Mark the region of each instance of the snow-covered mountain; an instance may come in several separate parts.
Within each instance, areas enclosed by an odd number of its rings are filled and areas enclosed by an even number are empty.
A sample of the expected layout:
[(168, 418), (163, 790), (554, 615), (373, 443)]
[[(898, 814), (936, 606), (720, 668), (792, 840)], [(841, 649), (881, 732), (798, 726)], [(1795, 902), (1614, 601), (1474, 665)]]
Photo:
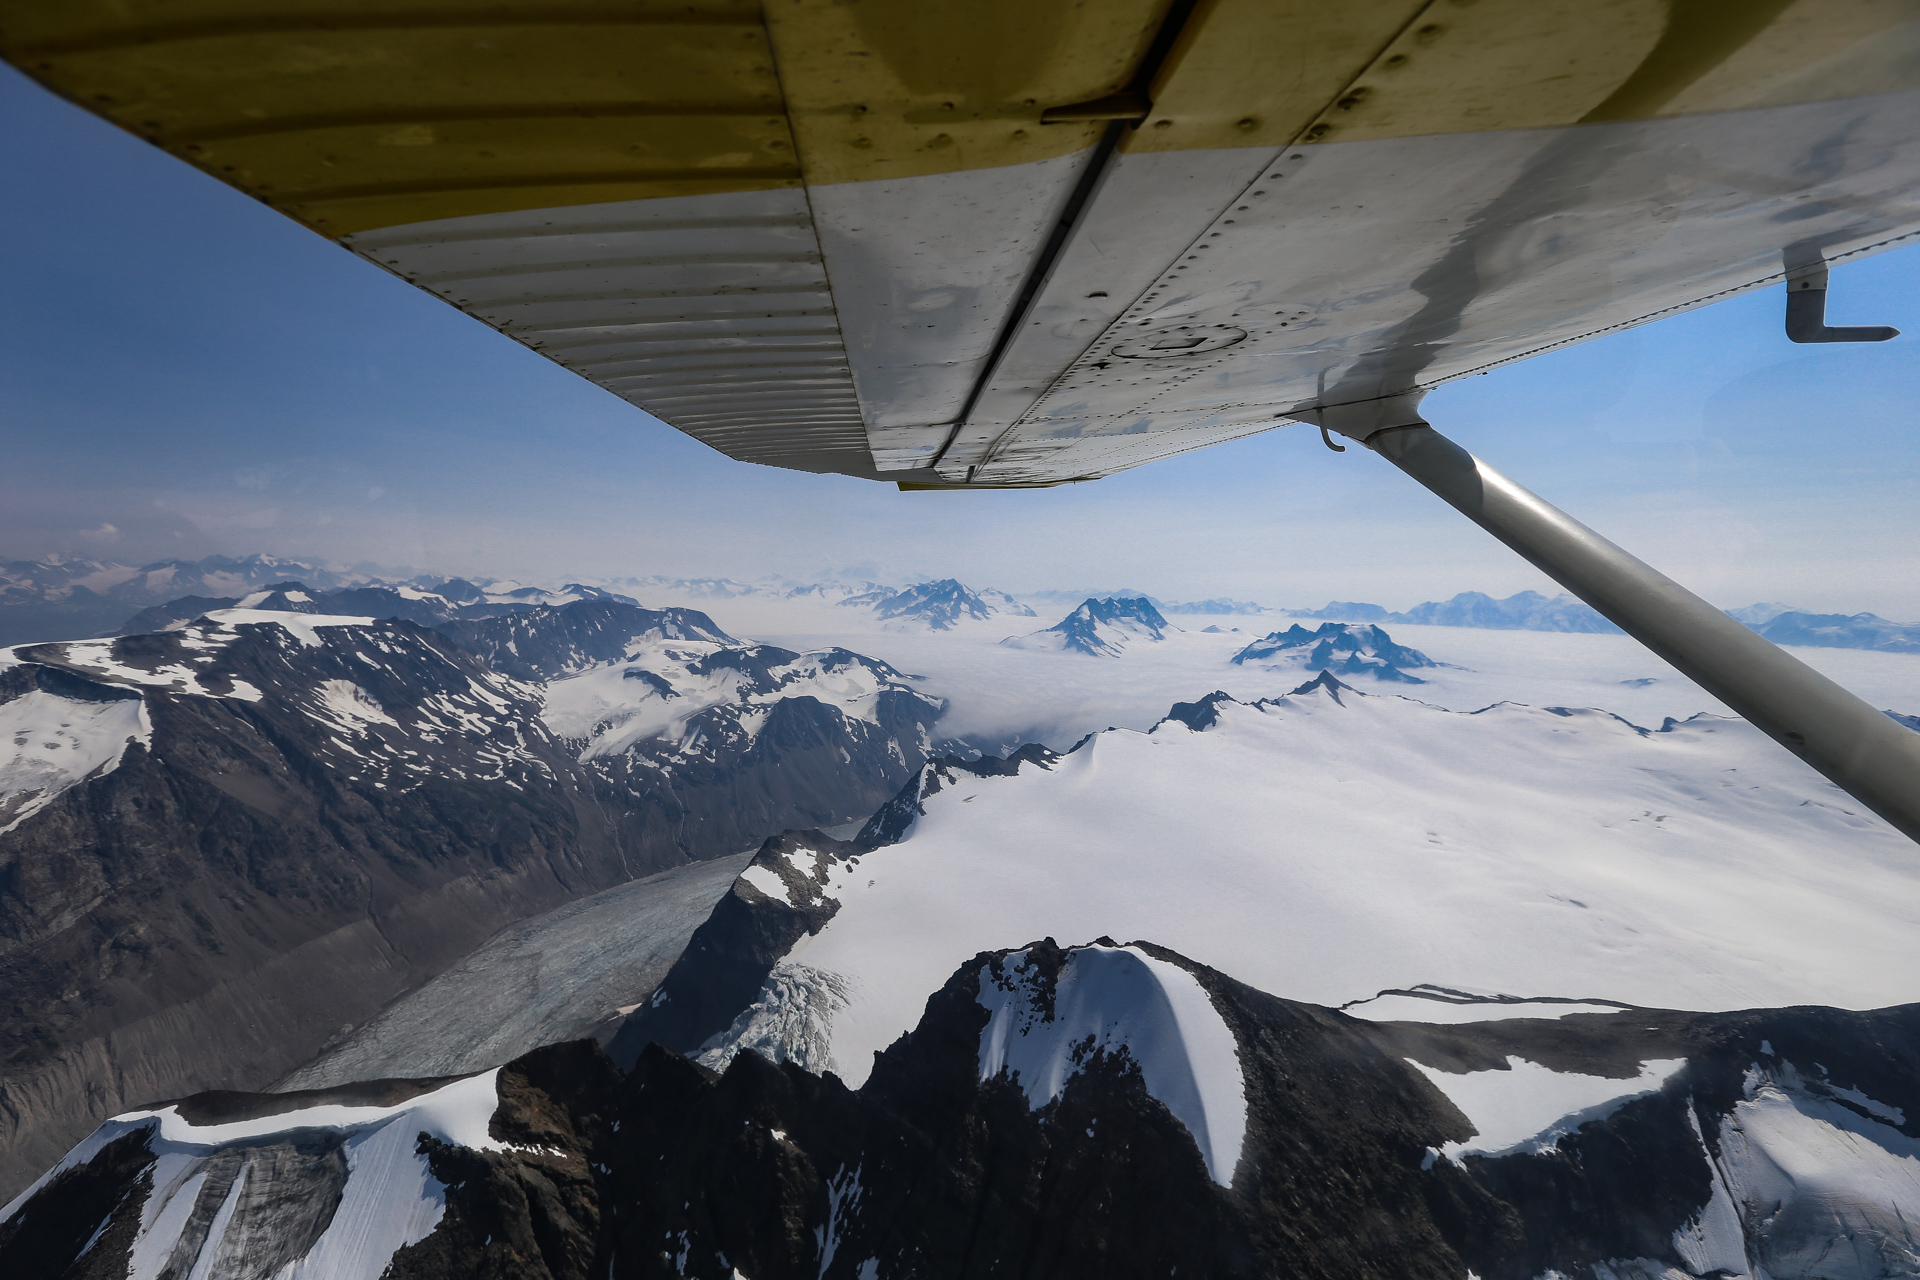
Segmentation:
[(690, 641), (737, 647), (742, 643), (725, 634), (704, 611), (680, 608), (654, 610), (615, 600), (589, 600), (561, 606), (543, 605), (477, 619), (454, 619), (439, 624), (440, 630), (495, 669), (524, 680), (550, 681), (623, 660), (634, 647), (662, 641)]
[(1278, 995), (1336, 1006), (1424, 983), (1459, 990), (1713, 1010), (1811, 1002), (1871, 1008), (1920, 996), (1920, 869), (1899, 835), (1743, 722), (1704, 717), (1647, 731), (1603, 712), (1502, 705), (1463, 715), (1404, 698), (1358, 694), (1325, 674), (1289, 696), (1247, 705), (1220, 694), (1183, 707), (1149, 733), (1101, 732), (1064, 757), (1032, 748), (1013, 763), (934, 762), (861, 836), (896, 843), (849, 855), (792, 854), (793, 871), (815, 885), (788, 895), (831, 915), (765, 961), (762, 988), (728, 1005), (680, 989), (670, 974), (655, 1009), (636, 1014), (636, 1034), (667, 1015), (707, 1036), (656, 1036), (691, 1053), (784, 1038), (809, 1045), (808, 1065), (860, 1084), (873, 1055), (913, 1026), (926, 997), (969, 955), (1036, 936), (1150, 938)]
[(0, 1181), (15, 1179), (125, 1102), (236, 1082), (263, 1085), (313, 1057), (326, 1041), (440, 971), (502, 925), (641, 873), (748, 848), (785, 827), (838, 823), (873, 811), (924, 759), (942, 706), (890, 666), (840, 649), (803, 655), (734, 641), (697, 611), (650, 611), (600, 598), (563, 606), (517, 604), (496, 618), (447, 622), (447, 634), (404, 621), (309, 613), (314, 593), (286, 589), (279, 610), (228, 608), (158, 633), (0, 649), (0, 879), (26, 887), (0, 899), (0, 1041), (22, 1047), (0, 1064)]
[(967, 1273), (955, 1259), (1046, 1276), (1353, 1274), (1666, 1280), (1700, 1275), (1879, 1276), (1920, 1248), (1920, 1006), (1909, 1004), (1920, 965), (1920, 874), (1900, 837), (1742, 723), (1705, 717), (1648, 731), (1603, 713), (1501, 705), (1470, 715), (1351, 689), (1325, 674), (1281, 699), (1184, 703), (1150, 733), (1106, 731), (1069, 752), (930, 762), (849, 841), (794, 831), (764, 843), (604, 1055), (589, 1041), (546, 1048), (477, 1075), (274, 1095), (214, 1093), (111, 1118), (0, 1213), (0, 1269), (21, 1274), (223, 1273), (440, 1278), (477, 1274), (871, 1280)]
[(1087, 600), (1054, 627), (1022, 636), (1009, 638), (1001, 643), (1017, 648), (1080, 653), (1095, 656), (1120, 656), (1133, 644), (1163, 641), (1172, 627), (1145, 597), (1111, 597)]
[(1000, 614), (1033, 617), (1035, 612), (1003, 592), (991, 589), (976, 591), (952, 578), (916, 584), (898, 591), (879, 587), (838, 601), (842, 607), (869, 609), (877, 619), (890, 624), (945, 632), (964, 622), (983, 621)]
[(205, 1094), (126, 1113), (103, 1125), (0, 1213), (0, 1265), (14, 1275), (213, 1275), (450, 1280), (475, 1274), (621, 1280), (687, 1275), (785, 1280), (913, 1280), (928, 1276), (1398, 1276), (1668, 1280), (1689, 1276), (1894, 1277), (1914, 1254), (1920, 1183), (1913, 1170), (1920, 1110), (1920, 1018), (1912, 1007), (1861, 1014), (1807, 1007), (1722, 1014), (1531, 1009), (1466, 1025), (1367, 1022), (1269, 995), (1164, 947), (1103, 939), (1065, 948), (1048, 939), (974, 954), (957, 967), (856, 1088), (744, 1051), (718, 1075), (654, 1044), (623, 1074), (589, 1041), (554, 1046), (460, 1080), (385, 1081), (296, 1095)]
[(635, 795), (695, 795), (714, 778), (754, 774), (765, 744), (782, 744), (783, 764), (777, 777), (757, 777), (754, 786), (775, 791), (789, 820), (810, 810), (844, 812), (849, 791), (871, 792), (927, 755), (944, 703), (913, 688), (911, 679), (884, 662), (839, 647), (804, 653), (738, 641), (722, 632), (705, 613), (689, 609), (648, 610), (602, 599), (441, 625), (441, 631), (500, 671), (544, 684), (543, 721), (583, 764)]
[(1333, 671), (1345, 677), (1370, 676), (1379, 681), (1423, 683), (1407, 671), (1438, 665), (1421, 651), (1395, 643), (1379, 626), (1328, 622), (1310, 632), (1296, 623), (1284, 632), (1274, 632), (1245, 646), (1229, 660), (1237, 665), (1254, 665), (1273, 670)]
[(1394, 620), (1397, 615), (1377, 604), (1335, 600), (1321, 608), (1309, 610), (1297, 609), (1279, 610), (1286, 616), (1309, 619), (1319, 619), (1359, 623), (1374, 623)]
[(572, 672), (547, 684), (543, 721), (576, 752), (581, 765), (612, 781), (624, 796), (692, 799), (714, 792), (700, 810), (726, 803), (767, 820), (825, 822), (845, 812), (853, 795), (873, 795), (927, 756), (944, 702), (913, 689), (908, 678), (884, 662), (839, 648), (801, 654), (772, 646), (640, 637), (616, 660)]
[(510, 920), (626, 877), (626, 863), (680, 861), (677, 851), (626, 849), (600, 811), (577, 803), (595, 788), (539, 720), (539, 688), (495, 674), (441, 636), (410, 623), (229, 609), (172, 632), (0, 649), (0, 718), (13, 731), (0, 741), (0, 875), (22, 888), (0, 900), (0, 1041), (15, 1047), (0, 1066), (0, 1177), (12, 1184), (101, 1118), (131, 1102), (234, 1082), (266, 1083), (312, 1055), (329, 1036), (440, 969)]
[[(108, 561), (57, 559), (0, 563), (0, 644), (151, 631), (219, 608), (256, 607), (277, 588), (305, 592), (317, 598), (367, 588), (389, 593), (383, 597), (320, 603), (310, 610), (352, 616), (403, 616), (426, 624), (440, 617), (472, 616), (541, 604), (560, 605), (586, 599), (634, 600), (597, 587), (570, 582), (557, 589), (508, 581), (402, 577), (365, 565), (351, 567), (306, 559), (253, 555), (244, 557), (210, 556), (197, 561), (167, 560), (137, 567)], [(265, 607), (287, 609), (286, 601), (274, 601)]]

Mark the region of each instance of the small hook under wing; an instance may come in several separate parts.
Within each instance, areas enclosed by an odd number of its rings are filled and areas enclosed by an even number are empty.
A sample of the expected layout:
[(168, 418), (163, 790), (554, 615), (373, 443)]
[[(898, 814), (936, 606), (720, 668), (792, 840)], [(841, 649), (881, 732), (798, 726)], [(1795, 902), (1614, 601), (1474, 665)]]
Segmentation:
[(1899, 335), (1899, 330), (1889, 326), (1858, 326), (1832, 327), (1824, 323), (1828, 283), (1828, 268), (1823, 259), (1817, 258), (1805, 265), (1790, 266), (1787, 273), (1788, 290), (1785, 323), (1786, 336), (1795, 343), (1871, 342), (1886, 341)]

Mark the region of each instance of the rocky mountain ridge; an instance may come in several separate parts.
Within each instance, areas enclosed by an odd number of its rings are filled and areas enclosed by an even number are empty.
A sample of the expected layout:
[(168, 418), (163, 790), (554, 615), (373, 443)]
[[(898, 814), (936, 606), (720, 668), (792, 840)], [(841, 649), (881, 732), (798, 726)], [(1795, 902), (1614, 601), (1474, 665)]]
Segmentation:
[[(717, 1067), (746, 1047), (860, 1084), (871, 1056), (911, 1026), (926, 992), (962, 958), (1010, 934), (1154, 936), (1207, 964), (1233, 963), (1242, 979), (1321, 1003), (1344, 1004), (1415, 984), (1629, 1005), (1741, 1008), (1826, 999), (1866, 1007), (1899, 997), (1920, 951), (1908, 922), (1920, 908), (1920, 877), (1891, 827), (1832, 803), (1830, 785), (1743, 723), (1706, 716), (1647, 730), (1603, 712), (1499, 705), (1470, 714), (1356, 690), (1325, 672), (1283, 697), (1245, 703), (1221, 693), (1178, 706), (1150, 732), (1096, 732), (1063, 756), (1032, 746), (1006, 760), (936, 757), (845, 846), (799, 835), (763, 850), (655, 993), (612, 1043), (622, 1062), (651, 1039)], [(1267, 929), (1273, 902), (1289, 903), (1286, 930)], [(1168, 848), (1181, 850), (1177, 877), (1165, 869)]]
[(1368, 1022), (1264, 993), (1161, 946), (1101, 939), (1063, 948), (1051, 939), (980, 953), (960, 965), (859, 1088), (745, 1051), (718, 1074), (655, 1044), (624, 1074), (588, 1041), (538, 1050), (498, 1070), (459, 1080), (386, 1081), (310, 1094), (205, 1094), (118, 1117), (71, 1153), (0, 1218), (0, 1268), (23, 1277), (126, 1274), (130, 1264), (254, 1280), (290, 1273), (452, 1280), (452, 1276), (840, 1278), (1169, 1275), (1633, 1279), (1710, 1275), (1892, 1275), (1919, 1247), (1920, 1184), (1903, 1175), (1920, 1123), (1920, 1005), (1865, 1013), (1806, 1007), (1705, 1015), (1646, 1009), (1446, 1025)]
[[(590, 600), (461, 623), (463, 643), (412, 622), (236, 607), (153, 634), (0, 649), (0, 979), (15, 996), (0, 1022), (10, 1053), (0, 1064), (1, 1181), (16, 1181), (85, 1125), (139, 1097), (277, 1078), (394, 997), (435, 975), (504, 924), (652, 870), (748, 848), (783, 827), (837, 822), (872, 811), (918, 766), (942, 707), (887, 666), (839, 650), (800, 656), (734, 642), (702, 615)], [(529, 675), (566, 671), (553, 681), (518, 679), (486, 663), (523, 650)], [(606, 713), (579, 728), (554, 704), (570, 689), (569, 715), (596, 701)], [(628, 717), (619, 741), (592, 731), (610, 715)], [(611, 700), (587, 687), (612, 683)]]
[[(1741, 724), (1709, 717), (1647, 730), (1600, 712), (1499, 705), (1470, 715), (1355, 690), (1325, 671), (1284, 697), (1245, 704), (1221, 693), (1177, 706), (1151, 733), (1097, 733), (1066, 754), (1028, 746), (1007, 759), (931, 759), (849, 841), (797, 830), (766, 840), (604, 1055), (591, 1041), (550, 1047), (474, 1077), (369, 1082), (292, 1095), (212, 1093), (112, 1118), (0, 1214), (0, 1268), (28, 1276), (159, 1271), (229, 1275), (857, 1277), (1162, 1274), (1674, 1280), (1675, 1275), (1894, 1276), (1920, 1254), (1920, 1005), (1850, 1011), (1792, 997), (1813, 988), (1859, 1004), (1912, 970), (1919, 884), (1896, 834), (1828, 802), (1824, 783)], [(715, 641), (647, 636), (620, 658), (552, 682), (625, 678), (622, 665), (674, 648), (691, 667)], [(147, 674), (222, 688), (212, 661), (172, 652)], [(1557, 796), (1548, 816), (1503, 803), (1504, 785)], [(1686, 994), (1730, 1012), (1673, 1011)], [(875, 699), (859, 683), (822, 698)]]
[(1777, 615), (1753, 627), (1764, 637), (1778, 644), (1873, 650), (1900, 653), (1920, 653), (1920, 625), (1892, 623), (1871, 613), (1850, 615), (1818, 614), (1791, 611)]
[[(401, 616), (425, 624), (458, 616), (486, 616), (509, 609), (598, 598), (634, 603), (633, 598), (573, 582), (556, 589), (491, 579), (481, 586), (459, 578), (395, 577), (373, 566), (345, 566), (312, 560), (259, 555), (236, 557), (214, 555), (195, 561), (172, 559), (136, 566), (98, 560), (63, 559), (0, 562), (0, 645), (159, 630), (218, 608), (255, 607), (278, 589), (324, 596), (367, 590), (374, 593), (321, 606), (317, 611), (356, 616)], [(265, 607), (286, 609), (285, 601)]]

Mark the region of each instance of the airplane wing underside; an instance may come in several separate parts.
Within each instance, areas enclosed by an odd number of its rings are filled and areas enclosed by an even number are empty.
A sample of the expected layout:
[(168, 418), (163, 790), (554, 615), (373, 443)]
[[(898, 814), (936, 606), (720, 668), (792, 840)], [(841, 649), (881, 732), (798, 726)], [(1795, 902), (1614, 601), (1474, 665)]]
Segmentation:
[(0, 50), (40, 82), (293, 217), (714, 448), (742, 460), (928, 486), (1031, 486), (1094, 478), (1339, 406), (1382, 400), (1781, 280), (1794, 262), (1840, 262), (1920, 234), (1920, 5), (1908, 0), (1369, 0), (1336, 6), (1295, 0), (767, 0), (454, 3), (324, 0), (265, 8), (242, 0), (0, 0)]

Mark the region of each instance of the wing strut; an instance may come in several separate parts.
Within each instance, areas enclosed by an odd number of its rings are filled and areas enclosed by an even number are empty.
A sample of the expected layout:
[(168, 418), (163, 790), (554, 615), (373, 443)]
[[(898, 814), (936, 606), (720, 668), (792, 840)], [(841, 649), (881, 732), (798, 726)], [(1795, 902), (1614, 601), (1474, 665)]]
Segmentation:
[(1920, 737), (1635, 557), (1483, 463), (1424, 422), (1375, 430), (1363, 441), (1775, 739), (1910, 838), (1920, 841)]

